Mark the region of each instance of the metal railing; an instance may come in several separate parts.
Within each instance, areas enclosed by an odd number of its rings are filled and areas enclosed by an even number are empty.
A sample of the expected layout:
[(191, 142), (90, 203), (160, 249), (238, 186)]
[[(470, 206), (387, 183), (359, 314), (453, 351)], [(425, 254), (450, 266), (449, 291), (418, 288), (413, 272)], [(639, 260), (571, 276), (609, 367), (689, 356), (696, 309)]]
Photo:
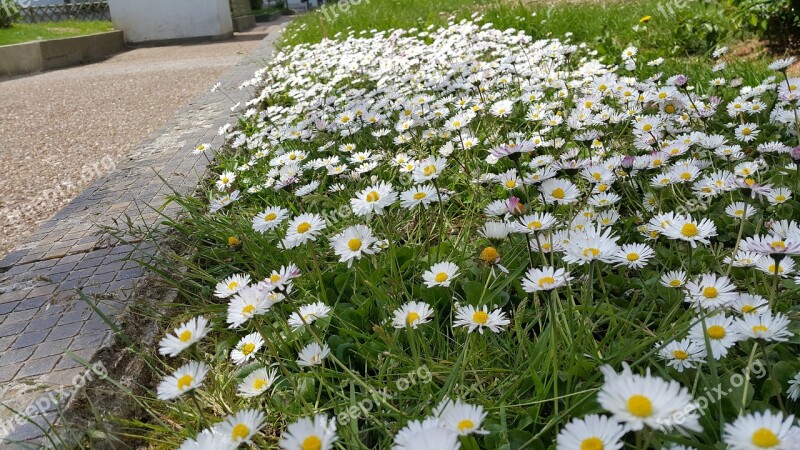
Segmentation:
[(96, 1), (90, 1), (52, 5), (43, 5), (29, 6), (20, 8), (20, 22), (30, 23), (51, 22), (56, 22), (66, 20), (110, 20), (110, 14), (108, 4), (106, 0)]

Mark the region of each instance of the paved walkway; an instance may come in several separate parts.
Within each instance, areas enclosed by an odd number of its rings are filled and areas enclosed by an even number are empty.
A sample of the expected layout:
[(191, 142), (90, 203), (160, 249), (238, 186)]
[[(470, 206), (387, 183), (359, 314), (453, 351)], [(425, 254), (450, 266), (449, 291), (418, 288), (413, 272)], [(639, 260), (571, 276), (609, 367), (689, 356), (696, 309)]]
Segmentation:
[[(217, 131), (220, 126), (232, 121), (231, 100), (245, 102), (252, 97), (253, 91), (238, 89), (270, 56), (279, 31), (288, 18), (267, 27), (268, 35), (253, 51), (221, 78), (222, 88), (214, 93), (208, 92), (196, 98), (143, 143), (116, 164), (116, 169), (92, 184), (52, 218), (31, 234), (27, 241), (0, 261), (0, 401), (7, 407), (22, 411), (37, 423), (51, 422), (58, 415), (49, 394), (62, 388), (69, 392), (76, 376), (84, 372), (83, 367), (65, 352), (69, 352), (89, 361), (100, 347), (112, 340), (111, 332), (98, 314), (77, 296), (77, 288), (89, 294), (105, 314), (115, 318), (125, 310), (126, 302), (135, 284), (144, 274), (143, 270), (125, 259), (135, 248), (130, 245), (113, 245), (96, 234), (99, 225), (114, 225), (115, 221), (124, 223), (126, 215), (134, 219), (137, 226), (152, 226), (160, 220), (156, 212), (147, 209), (146, 205), (161, 205), (170, 191), (156, 175), (164, 177), (171, 187), (184, 194), (192, 192), (205, 172), (205, 158), (192, 155), (191, 151), (201, 142), (210, 142), (216, 147), (223, 142)], [(43, 434), (32, 422), (15, 422), (7, 408), (0, 408), (0, 442), (32, 441)], [(168, 207), (163, 212), (171, 217), (177, 213), (176, 208)], [(149, 248), (139, 248), (138, 253), (147, 254)]]
[(263, 27), (259, 27), (227, 41), (135, 49), (118, 54), (102, 62), (0, 81), (0, 167), (13, 168), (4, 172), (0, 190), (0, 258), (17, 246), (41, 224), (67, 204), (84, 189), (106, 173), (190, 100), (210, 88), (215, 81), (258, 45), (265, 35)]

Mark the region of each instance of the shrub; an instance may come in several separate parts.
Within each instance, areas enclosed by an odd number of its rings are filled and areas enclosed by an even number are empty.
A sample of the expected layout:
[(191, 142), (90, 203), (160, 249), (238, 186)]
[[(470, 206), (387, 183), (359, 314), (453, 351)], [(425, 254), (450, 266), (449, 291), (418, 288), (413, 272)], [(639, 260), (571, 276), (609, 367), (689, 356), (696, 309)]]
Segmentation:
[(257, 10), (262, 8), (263, 6), (263, 0), (250, 0), (250, 2), (252, 10)]
[(10, 28), (15, 20), (17, 20), (19, 16), (19, 9), (16, 3), (12, 0), (0, 0), (0, 29), (5, 28)]
[(751, 30), (761, 37), (769, 40), (773, 45), (784, 48), (793, 43), (800, 34), (800, 1), (796, 0), (732, 0), (732, 4), (735, 8), (733, 15), (734, 21), (740, 28)]

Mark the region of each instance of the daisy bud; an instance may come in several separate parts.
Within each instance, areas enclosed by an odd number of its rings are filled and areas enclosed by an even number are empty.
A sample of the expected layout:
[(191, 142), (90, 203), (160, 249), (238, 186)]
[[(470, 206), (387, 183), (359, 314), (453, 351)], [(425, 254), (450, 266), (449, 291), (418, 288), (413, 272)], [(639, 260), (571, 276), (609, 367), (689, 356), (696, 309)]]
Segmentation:
[(674, 85), (680, 87), (685, 85), (688, 81), (688, 77), (682, 74), (677, 76), (674, 80)]
[(792, 159), (796, 161), (800, 161), (800, 146), (796, 146), (798, 147), (794, 147), (791, 151), (791, 155)]

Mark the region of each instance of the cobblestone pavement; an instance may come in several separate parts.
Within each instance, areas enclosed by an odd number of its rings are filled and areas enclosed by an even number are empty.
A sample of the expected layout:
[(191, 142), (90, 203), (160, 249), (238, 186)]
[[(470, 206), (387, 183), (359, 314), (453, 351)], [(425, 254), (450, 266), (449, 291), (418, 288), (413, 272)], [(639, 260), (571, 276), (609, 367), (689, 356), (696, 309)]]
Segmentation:
[[(100, 225), (112, 225), (129, 215), (137, 226), (153, 226), (159, 221), (159, 214), (145, 205), (161, 205), (172, 188), (183, 194), (192, 192), (205, 171), (206, 159), (190, 154), (197, 144), (204, 142), (217, 146), (223, 142), (217, 131), (220, 126), (232, 121), (231, 102), (245, 102), (253, 96), (252, 89), (237, 89), (270, 57), (274, 43), (287, 18), (266, 27), (268, 35), (255, 49), (222, 77), (220, 90), (203, 94), (182, 109), (148, 139), (116, 164), (116, 169), (93, 183), (53, 217), (32, 233), (26, 242), (0, 260), (0, 400), (5, 408), (0, 407), (0, 448), (20, 448), (14, 444), (1, 444), (40, 439), (43, 433), (34, 423), (48, 423), (57, 417), (57, 406), (50, 398), (52, 393), (61, 390), (69, 391), (76, 378), (85, 371), (77, 357), (89, 361), (100, 347), (110, 342), (113, 336), (99, 313), (76, 294), (78, 289), (89, 295), (99, 311), (112, 318), (118, 317), (125, 309), (134, 285), (144, 274), (143, 269), (125, 259), (134, 249), (134, 245), (107, 243), (97, 232)], [(9, 408), (25, 413), (30, 421), (15, 420)], [(177, 212), (175, 207), (166, 207), (161, 213), (174, 217)], [(146, 255), (149, 248), (143, 247), (136, 251)], [(171, 186), (164, 185), (159, 175)]]
[(101, 176), (170, 118), (172, 114), (207, 89), (245, 54), (253, 50), (264, 36), (263, 29), (255, 28), (230, 40), (197, 44), (136, 48), (117, 54), (102, 62), (0, 81), (0, 166), (14, 168), (5, 172), (0, 188), (0, 258), (10, 251), (45, 221)]

